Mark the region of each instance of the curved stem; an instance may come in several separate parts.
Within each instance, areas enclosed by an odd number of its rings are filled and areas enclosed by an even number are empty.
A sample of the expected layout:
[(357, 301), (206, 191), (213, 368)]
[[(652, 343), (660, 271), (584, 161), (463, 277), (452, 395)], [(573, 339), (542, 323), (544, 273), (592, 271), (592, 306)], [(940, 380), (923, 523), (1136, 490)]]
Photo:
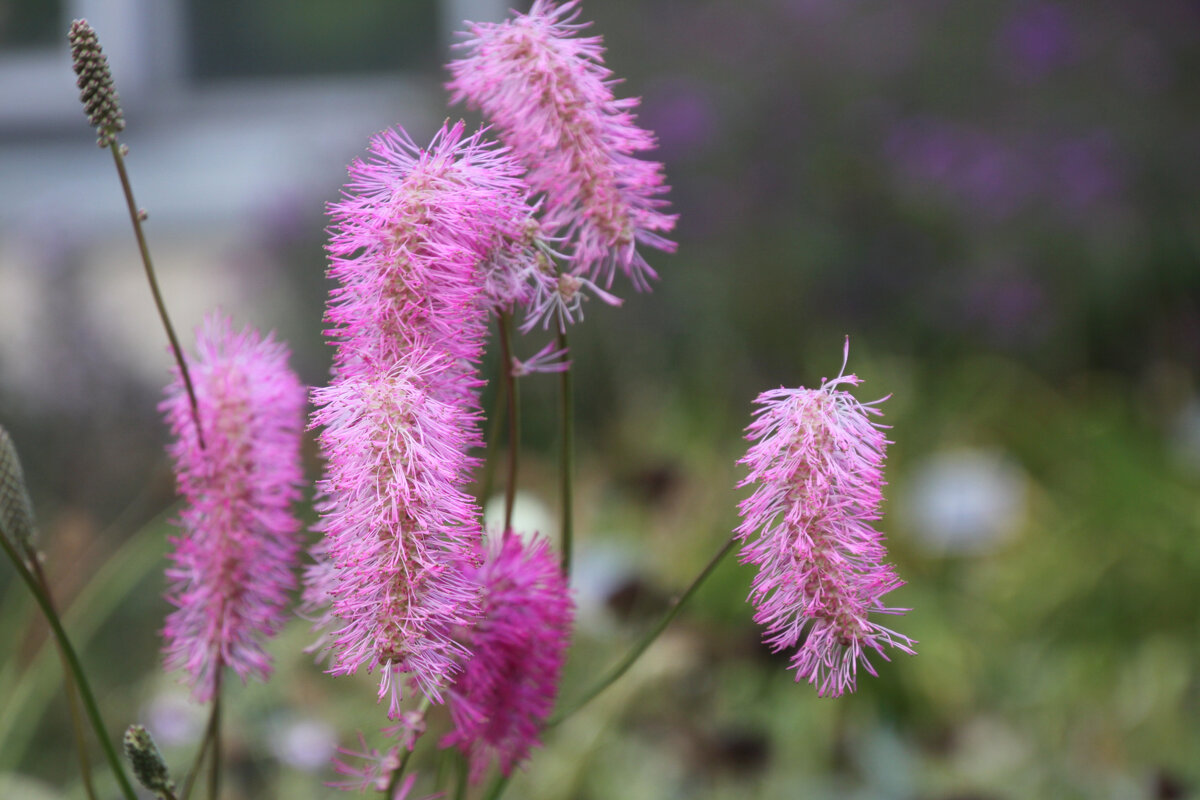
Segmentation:
[(504, 368), (502, 373), (508, 409), (508, 479), (505, 496), (504, 532), (510, 531), (517, 484), (520, 443), (520, 417), (518, 385), (512, 373), (512, 352), (510, 338), (510, 315), (500, 311), (498, 327)]
[[(574, 438), (573, 367), (569, 367), (561, 373), (561, 447), (560, 468), (561, 490), (562, 572), (569, 582), (573, 551), (573, 502), (574, 496), (573, 473), (575, 453), (575, 445)], [(559, 349), (569, 350), (567, 335), (564, 328), (560, 328), (557, 336)]]
[[(81, 776), (87, 796), (90, 800), (96, 800), (96, 796), (86, 746), (77, 690), (67, 659), (61, 646), (55, 641), (56, 647), (62, 667), (64, 688), (72, 724), (73, 735), (80, 763)], [(31, 555), (30, 561), (33, 574), (40, 585), (50, 607), (58, 614), (49, 583), (35, 553)]]
[(0, 535), (0, 544), (12, 562), (21, 579), (25, 582), (46, 617), (78, 687), (87, 714), (123, 795), (129, 800), (137, 800), (134, 790), (125, 773), (123, 765), (105, 730), (94, 695), (87, 681), (80, 662), (52, 605), (40, 589), (33, 575), (5, 536)]
[(205, 444), (194, 387), (178, 340), (166, 309), (158, 284), (136, 204), (120, 147), (114, 139), (110, 146), (119, 176), (146, 275), (157, 310), (165, 330), (178, 367), (187, 391), (199, 442), (201, 449), (205, 449)]
[(645, 634), (619, 663), (580, 698), (565, 710), (555, 713), (547, 723), (545, 727), (555, 726), (582, 708), (625, 674), (628, 670), (665, 629), (678, 614), (685, 604), (717, 567), (738, 541), (736, 537), (731, 536), (682, 594), (676, 599), (658, 623)]

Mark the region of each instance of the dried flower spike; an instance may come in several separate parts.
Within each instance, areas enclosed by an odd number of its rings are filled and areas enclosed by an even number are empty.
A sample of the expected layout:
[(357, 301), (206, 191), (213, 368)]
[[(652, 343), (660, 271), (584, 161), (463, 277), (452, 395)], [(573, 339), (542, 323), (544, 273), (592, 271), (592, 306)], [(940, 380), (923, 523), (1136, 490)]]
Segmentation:
[(776, 389), (758, 396), (756, 418), (746, 430), (752, 444), (742, 461), (751, 472), (739, 485), (755, 485), (754, 493), (739, 505), (743, 521), (735, 532), (745, 543), (740, 560), (759, 566), (750, 597), (757, 607), (755, 621), (766, 626), (765, 640), (775, 652), (798, 646), (791, 663), (798, 676), (816, 686), (820, 695), (838, 696), (855, 688), (857, 665), (876, 675), (867, 655), (870, 649), (887, 659), (884, 645), (912, 654), (912, 640), (869, 619), (869, 614), (897, 614), (907, 610), (884, 606), (882, 596), (904, 584), (884, 561), (883, 535), (872, 524), (880, 517), (886, 440), (880, 426), (869, 418), (880, 413), (874, 403), (862, 404), (841, 387), (861, 383), (857, 376), (840, 374), (836, 379), (824, 381), (819, 389)]
[(102, 51), (96, 34), (86, 20), (81, 19), (73, 21), (68, 36), (72, 50), (73, 68), (78, 77), (77, 85), (80, 90), (80, 99), (84, 104), (90, 122), (97, 130), (99, 147), (105, 147), (115, 142), (117, 133), (125, 128), (118, 94), (115, 89), (110, 67)]
[(124, 736), (124, 749), (135, 776), (144, 787), (160, 797), (174, 796), (175, 786), (170, 777), (168, 768), (150, 733), (143, 726), (135, 724), (129, 727)]
[(167, 574), (171, 584), (168, 598), (177, 608), (167, 618), (164, 633), (167, 668), (185, 668), (197, 702), (212, 699), (222, 667), (228, 666), (244, 680), (251, 674), (265, 680), (272, 666), (261, 641), (277, 632), (284, 624), (299, 550), (299, 524), (290, 507), (300, 496), (301, 473), (299, 448), (305, 392), (287, 365), (287, 347), (250, 329), (235, 334), (228, 320), (214, 314), (206, 319), (198, 334), (198, 357), (190, 363), (207, 447), (200, 447), (186, 391), (178, 371), (161, 406), (175, 439), (168, 449), (175, 463), (178, 487), (185, 503)]
[(27, 550), (32, 547), (35, 531), (33, 512), (20, 461), (14, 444), (7, 430), (0, 424), (0, 533), (19, 549)]

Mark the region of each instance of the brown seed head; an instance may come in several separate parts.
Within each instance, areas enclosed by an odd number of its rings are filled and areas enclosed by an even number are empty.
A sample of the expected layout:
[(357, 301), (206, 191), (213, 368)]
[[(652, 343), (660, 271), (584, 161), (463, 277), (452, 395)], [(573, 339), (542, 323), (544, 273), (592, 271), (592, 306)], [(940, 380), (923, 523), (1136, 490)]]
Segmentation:
[(99, 146), (106, 147), (115, 141), (117, 133), (125, 128), (119, 98), (114, 86), (111, 70), (99, 44), (96, 34), (87, 21), (82, 19), (73, 21), (68, 37), (71, 45), (74, 71), (77, 75), (77, 85), (90, 122), (97, 129)]

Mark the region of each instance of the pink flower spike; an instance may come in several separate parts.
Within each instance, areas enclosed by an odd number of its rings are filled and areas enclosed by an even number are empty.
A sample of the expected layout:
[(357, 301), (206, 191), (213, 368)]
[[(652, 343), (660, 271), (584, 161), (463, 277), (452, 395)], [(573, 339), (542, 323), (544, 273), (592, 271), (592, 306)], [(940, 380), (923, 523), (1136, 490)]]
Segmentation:
[(505, 305), (523, 299), (530, 291), (524, 284), (536, 258), (532, 243), (541, 228), (533, 220), (519, 166), (504, 151), (482, 138), (481, 131), (466, 137), (462, 121), (441, 129), (426, 148), (418, 148), (402, 129), (384, 131), (372, 139), (367, 159), (353, 162), (343, 199), (330, 206), (331, 230), (329, 276), (340, 284), (332, 291), (326, 317), (332, 328), (326, 332), (337, 344), (336, 373), (353, 375), (358, 369), (389, 368), (419, 343), (446, 352), (454, 359), (470, 363), (478, 362), (486, 332), (486, 304)]
[(540, 744), (539, 731), (554, 705), (573, 618), (573, 604), (557, 561), (542, 538), (526, 544), (511, 532), (491, 541), (480, 567), (465, 570), (481, 589), (481, 614), (476, 624), (465, 637), (471, 654), (448, 694), (453, 730), (442, 739), (441, 747), (457, 746), (469, 759), (472, 783), (480, 781), (493, 759), (506, 776)]
[(766, 627), (764, 640), (776, 651), (797, 647), (790, 664), (798, 676), (816, 686), (819, 695), (837, 696), (855, 689), (858, 665), (876, 675), (868, 656), (872, 650), (888, 661), (885, 645), (912, 655), (914, 641), (871, 620), (869, 614), (899, 614), (906, 610), (885, 606), (881, 597), (904, 584), (885, 562), (884, 536), (872, 524), (880, 518), (886, 441), (879, 424), (869, 418), (880, 414), (876, 402), (863, 404), (840, 387), (859, 385), (857, 376), (843, 372), (817, 389), (778, 389), (762, 393), (755, 402), (760, 406), (746, 434), (752, 444), (742, 461), (751, 472), (738, 486), (755, 485), (754, 493), (739, 505), (742, 521), (735, 534), (745, 542), (740, 560), (759, 566), (749, 598), (756, 604), (755, 621)]
[(636, 158), (635, 154), (655, 148), (654, 136), (636, 125), (634, 112), (638, 99), (615, 99), (611, 72), (604, 66), (602, 38), (578, 36), (586, 24), (577, 23), (579, 4), (574, 0), (556, 6), (551, 0), (534, 0), (530, 11), (499, 24), (469, 23), (469, 39), (455, 46), (465, 51), (465, 56), (450, 63), (452, 101), (479, 108), (498, 127), (502, 138), (529, 169), (527, 180), (533, 191), (545, 194), (545, 223), (568, 239), (576, 271), (610, 287), (618, 267), (642, 291), (656, 275), (637, 250), (638, 244), (673, 253), (676, 245), (661, 235), (673, 229), (677, 217), (663, 212), (667, 190), (661, 164)]
[(511, 376), (518, 378), (537, 373), (557, 373), (567, 371), (572, 363), (566, 359), (568, 348), (557, 348), (557, 342), (550, 342), (537, 353), (529, 359), (522, 361), (513, 356)]
[(235, 335), (228, 319), (213, 314), (204, 321), (197, 336), (197, 357), (189, 362), (206, 446), (199, 446), (188, 396), (177, 370), (160, 407), (176, 440), (167, 448), (175, 463), (178, 488), (185, 504), (179, 520), (181, 534), (170, 539), (175, 547), (170, 557), (168, 600), (177, 607), (167, 618), (164, 630), (166, 668), (187, 671), (195, 700), (206, 703), (214, 694), (222, 667), (229, 666), (244, 681), (251, 675), (266, 680), (272, 665), (261, 644), (282, 627), (300, 544), (297, 534), (300, 526), (290, 507), (299, 498), (302, 479), (299, 450), (305, 391), (287, 365), (287, 347), (248, 328)]
[(334, 674), (353, 674), (361, 667), (381, 670), (380, 697), (390, 696), (390, 717), (398, 716), (404, 675), (408, 675), (433, 702), (441, 702), (439, 687), (451, 677), (464, 650), (451, 639), (451, 629), (472, 623), (476, 591), (459, 572), (463, 553), (471, 550), (481, 534), (478, 507), (463, 490), (475, 461), (466, 452), (478, 443), (477, 412), (454, 400), (439, 398), (430, 388), (455, 362), (447, 356), (413, 350), (388, 371), (345, 378), (313, 391), (313, 426), (322, 428), (318, 439), (327, 458), (325, 478), (317, 485), (324, 498), (318, 506), (325, 538), (316, 555), (319, 565), (310, 571), (304, 600), (310, 609), (330, 603), (322, 622), (335, 628), (326, 637)]

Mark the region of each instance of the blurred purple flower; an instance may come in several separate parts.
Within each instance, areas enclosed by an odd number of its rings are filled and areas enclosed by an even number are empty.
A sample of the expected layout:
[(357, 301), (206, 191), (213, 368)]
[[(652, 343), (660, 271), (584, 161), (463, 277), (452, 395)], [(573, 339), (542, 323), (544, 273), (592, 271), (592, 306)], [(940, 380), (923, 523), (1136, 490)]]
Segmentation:
[(1000, 69), (1014, 79), (1025, 81), (1036, 80), (1067, 63), (1074, 57), (1075, 33), (1071, 19), (1063, 8), (1054, 4), (1040, 4), (1025, 7), (1016, 11), (1001, 28), (996, 37), (996, 51)]
[(1026, 273), (1007, 270), (1001, 273), (974, 274), (970, 276), (962, 297), (964, 322), (982, 325), (988, 335), (1000, 344), (1012, 344), (1023, 341), (1040, 340), (1047, 330), (1045, 287), (1036, 278)]
[(683, 77), (674, 77), (661, 81), (647, 90), (641, 117), (648, 128), (657, 132), (662, 155), (669, 160), (691, 156), (703, 151), (716, 137), (718, 117), (709, 92), (703, 83)]
[(1039, 178), (1025, 154), (991, 133), (945, 120), (920, 118), (898, 122), (889, 132), (884, 149), (904, 180), (946, 194), (951, 201), (963, 204), (990, 219), (1003, 219), (1022, 209), (1036, 194), (1039, 187)]
[(1078, 213), (1085, 212), (1114, 199), (1119, 195), (1122, 183), (1117, 166), (1116, 148), (1110, 135), (1102, 130), (1091, 134), (1066, 140), (1056, 145), (1051, 152), (1052, 163), (1050, 173), (1056, 178), (1050, 182), (1057, 202), (1065, 211)]

